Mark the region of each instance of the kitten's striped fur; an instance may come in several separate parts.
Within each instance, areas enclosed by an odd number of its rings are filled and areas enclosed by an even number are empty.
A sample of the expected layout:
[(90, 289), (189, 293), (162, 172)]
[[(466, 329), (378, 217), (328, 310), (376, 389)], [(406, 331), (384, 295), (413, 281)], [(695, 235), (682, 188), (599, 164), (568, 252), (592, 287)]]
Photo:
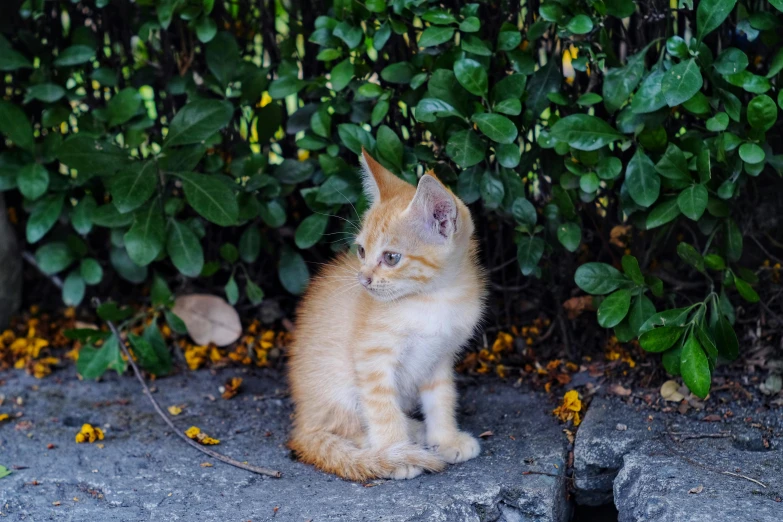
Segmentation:
[[(467, 207), (432, 175), (424, 175), (416, 188), (393, 175), (364, 152), (365, 190), (373, 202), (365, 217), (356, 242), (364, 248), (364, 261), (355, 254), (342, 254), (314, 278), (299, 308), (295, 338), (290, 355), (289, 376), (295, 408), (294, 424), (289, 445), (301, 460), (348, 479), (360, 481), (378, 477), (411, 478), (425, 470), (440, 471), (446, 464), (475, 458), (479, 452), (478, 440), (457, 428), (455, 416), (456, 393), (452, 368), (459, 350), (472, 335), (481, 316), (485, 294), (484, 275), (478, 263), (471, 216)], [(384, 261), (384, 252), (401, 253), (397, 266), (389, 266)], [(424, 424), (408, 416), (419, 407), (425, 416)], [(358, 281), (372, 279), (366, 288)]]

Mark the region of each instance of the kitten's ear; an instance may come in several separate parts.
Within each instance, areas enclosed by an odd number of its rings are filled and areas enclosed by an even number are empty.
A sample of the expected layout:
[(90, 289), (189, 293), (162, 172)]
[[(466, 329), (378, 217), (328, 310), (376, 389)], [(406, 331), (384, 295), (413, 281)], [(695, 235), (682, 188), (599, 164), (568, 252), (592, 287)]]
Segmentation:
[(458, 211), (456, 201), (452, 193), (438, 180), (430, 174), (425, 174), (419, 181), (416, 193), (407, 210), (415, 220), (415, 225), (426, 240), (442, 244), (456, 232)]
[(395, 184), (402, 181), (384, 167), (373, 158), (369, 154), (363, 147), (361, 160), (362, 166), (362, 175), (364, 191), (366, 196), (371, 203), (376, 203), (389, 197), (394, 189)]

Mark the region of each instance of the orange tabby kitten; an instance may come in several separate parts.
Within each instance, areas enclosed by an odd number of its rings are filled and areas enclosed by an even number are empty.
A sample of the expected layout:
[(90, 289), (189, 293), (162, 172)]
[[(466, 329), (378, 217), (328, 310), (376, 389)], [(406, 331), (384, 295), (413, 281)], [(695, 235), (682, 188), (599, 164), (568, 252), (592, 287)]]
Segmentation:
[[(356, 239), (357, 253), (340, 255), (312, 282), (299, 309), (295, 338), (290, 355), (289, 376), (295, 408), (294, 424), (289, 445), (303, 461), (345, 478), (359, 481), (375, 478), (411, 479), (426, 470), (439, 471), (448, 463), (464, 462), (479, 455), (479, 440), (457, 428), (455, 412), (457, 398), (452, 367), (459, 350), (472, 335), (481, 316), (485, 294), (484, 274), (478, 264), (474, 228), (468, 208), (431, 174), (424, 175), (416, 188), (392, 174), (363, 151), (364, 188), (372, 203)], [(423, 423), (408, 416), (418, 408), (424, 413)]]

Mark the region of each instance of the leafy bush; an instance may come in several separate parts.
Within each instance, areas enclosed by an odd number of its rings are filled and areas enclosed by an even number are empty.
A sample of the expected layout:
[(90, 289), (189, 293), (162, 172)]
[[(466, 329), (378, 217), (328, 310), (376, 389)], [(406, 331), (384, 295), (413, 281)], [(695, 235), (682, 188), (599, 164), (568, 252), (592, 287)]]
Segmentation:
[[(23, 207), (25, 237), (42, 271), (63, 276), (63, 301), (78, 305), (92, 284), (107, 292), (118, 277), (138, 285), (150, 280), (152, 271), (224, 283), (228, 301), (259, 303), (266, 294), (301, 293), (310, 279), (307, 259), (326, 259), (328, 251), (346, 248), (357, 219), (366, 207), (356, 166), (362, 146), (391, 171), (412, 183), (430, 168), (474, 209), (488, 260), (504, 278), (527, 276), (541, 279), (557, 300), (569, 292), (576, 262), (576, 285), (599, 298), (598, 323), (626, 342), (638, 337), (645, 350), (662, 353), (666, 371), (682, 377), (694, 393), (705, 397), (717, 358), (736, 359), (739, 343), (732, 327), (736, 293), (750, 303), (758, 301), (756, 274), (740, 265), (749, 219), (739, 220), (747, 195), (771, 187), (783, 169), (778, 107), (782, 105), (781, 1), (682, 0), (676, 9), (665, 0), (560, 0), (459, 4), (451, 9), (429, 0), (336, 0), (317, 5), (293, 0), (234, 2), (207, 0), (89, 0), (80, 2), (27, 0), (17, 12), (7, 13), (0, 48), (5, 100), (0, 101), (0, 130), (7, 139), (0, 157), (0, 188)], [(706, 292), (683, 308), (684, 293), (665, 293), (662, 277), (678, 273), (689, 279), (692, 270), (704, 277)], [(620, 261), (608, 240), (612, 231), (623, 231), (626, 254)], [(518, 260), (518, 269), (497, 262), (511, 245)], [(674, 247), (682, 261), (664, 258)], [(684, 232), (693, 240), (671, 242)]]

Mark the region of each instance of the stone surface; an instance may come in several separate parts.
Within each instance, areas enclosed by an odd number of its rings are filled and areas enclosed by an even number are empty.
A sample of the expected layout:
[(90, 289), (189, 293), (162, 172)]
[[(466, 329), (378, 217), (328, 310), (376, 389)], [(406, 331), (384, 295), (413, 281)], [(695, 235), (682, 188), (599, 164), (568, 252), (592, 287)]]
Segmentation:
[(769, 522), (783, 520), (783, 452), (780, 442), (783, 431), (783, 416), (780, 411), (736, 405), (734, 415), (718, 422), (705, 422), (706, 412), (693, 412), (688, 415), (655, 411), (644, 405), (631, 405), (619, 400), (595, 397), (577, 434), (574, 451), (575, 498), (579, 504), (594, 505), (613, 501), (618, 510), (620, 522), (663, 521), (716, 521), (755, 520)]
[[(214, 374), (202, 371), (157, 380), (155, 396), (162, 406), (184, 405), (183, 413), (173, 419), (183, 431), (193, 424), (222, 441), (215, 449), (236, 459), (281, 470), (283, 478), (273, 480), (225, 465), (193, 450), (174, 436), (158, 418), (133, 377), (109, 375), (103, 382), (79, 382), (69, 369), (39, 381), (14, 371), (0, 375), (5, 402), (0, 408), (3, 413), (23, 412), (23, 416), (0, 424), (0, 465), (21, 467), (0, 481), (0, 511), (5, 520), (89, 520), (112, 521), (186, 520), (211, 521), (241, 520), (326, 521), (565, 521), (570, 516), (564, 481), (547, 475), (523, 474), (526, 470), (557, 474), (564, 472), (567, 445), (560, 426), (551, 414), (551, 398), (498, 384), (472, 383), (462, 391), (461, 427), (475, 435), (491, 430), (494, 434), (482, 441), (482, 454), (472, 461), (451, 467), (441, 474), (424, 475), (408, 481), (378, 481), (364, 485), (344, 481), (292, 460), (284, 444), (291, 410), (283, 381), (274, 372), (227, 368)], [(106, 428), (104, 444), (75, 444), (74, 437), (84, 422)], [(229, 401), (221, 399), (217, 387), (234, 375), (245, 378), (241, 393)], [(214, 467), (201, 467), (207, 461)]]

